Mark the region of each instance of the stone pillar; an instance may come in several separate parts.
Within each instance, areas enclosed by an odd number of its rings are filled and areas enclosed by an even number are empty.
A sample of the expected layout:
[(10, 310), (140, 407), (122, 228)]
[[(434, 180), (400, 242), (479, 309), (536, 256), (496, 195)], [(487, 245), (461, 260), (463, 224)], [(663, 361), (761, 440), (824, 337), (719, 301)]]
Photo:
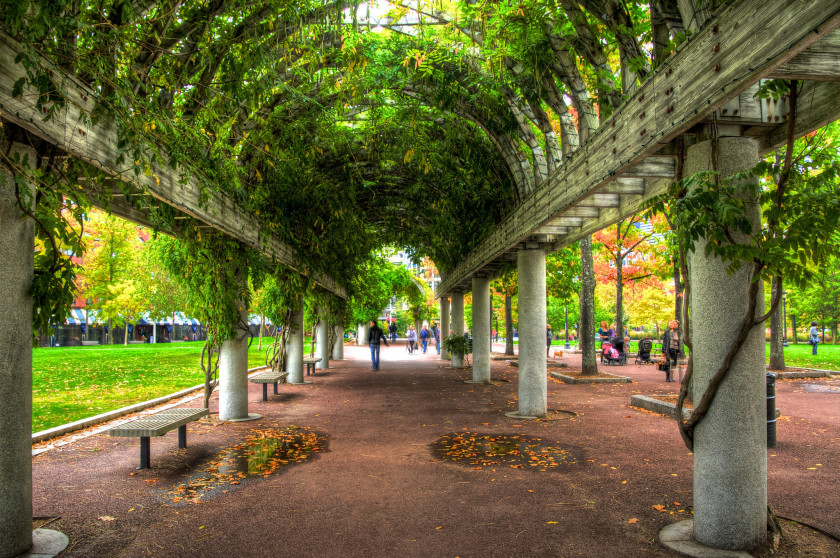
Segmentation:
[[(25, 554), (32, 546), (32, 474), (31, 470), (32, 426), (32, 325), (33, 301), (28, 292), (34, 277), (34, 221), (23, 214), (17, 205), (13, 175), (3, 167), (0, 186), (0, 280), (0, 402), (0, 502), (0, 557), (7, 558)], [(35, 164), (35, 151), (15, 144), (13, 153), (27, 155), (30, 165)]]
[[(252, 420), (260, 417), (260, 415), (248, 414), (248, 335), (237, 329), (236, 334), (240, 337), (224, 341), (220, 349), (219, 362), (219, 419), (225, 421), (237, 421)], [(244, 303), (240, 301), (240, 320), (248, 324), (248, 313)]]
[(362, 335), (363, 325), (359, 323), (357, 323), (356, 328), (356, 333), (355, 346), (359, 346), (363, 345)]
[(288, 373), (287, 382), (291, 384), (305, 384), (303, 374), (304, 336), (304, 330), (303, 301), (301, 298), (298, 302), (302, 308), (292, 313), (292, 317), (286, 346), (286, 370)]
[(545, 417), (547, 410), (547, 371), (546, 348), (546, 256), (542, 249), (527, 249), (518, 251), (519, 305), (519, 356), (518, 379), (519, 410), (508, 415), (522, 418), (529, 417)]
[[(464, 335), (464, 300), (463, 293), (456, 292), (451, 295), (451, 327), (453, 335)], [(463, 355), (459, 355), (451, 354), (452, 368), (464, 368), (464, 360)]]
[[(714, 548), (748, 550), (763, 542), (766, 536), (767, 489), (765, 351), (764, 324), (752, 329), (746, 342), (736, 357), (707, 414), (694, 430), (694, 536), (698, 542)], [(747, 309), (751, 266), (747, 263), (735, 274), (729, 275), (720, 259), (704, 257), (705, 243), (701, 238), (690, 257), (692, 339), (694, 343), (693, 401), (698, 401), (729, 349)], [(756, 140), (743, 137), (722, 137), (718, 139), (717, 169), (723, 177), (751, 168), (758, 160)], [(684, 175), (689, 176), (699, 171), (711, 169), (711, 142), (706, 141), (691, 146), (687, 151)], [(747, 210), (749, 218), (756, 227), (760, 221), (760, 209), (756, 203), (750, 203)], [(757, 316), (764, 313), (763, 289), (759, 288)], [(744, 240), (736, 234), (735, 241)]]
[(440, 310), (441, 320), (440, 324), (441, 346), (441, 359), (445, 360), (449, 360), (451, 357), (450, 353), (444, 348), (443, 343), (449, 336), (450, 324), (450, 302), (448, 297), (442, 296), (440, 300)]
[(319, 320), (317, 328), (316, 358), (322, 358), (320, 362), (316, 363), (316, 369), (329, 369), (329, 359), (331, 352), (329, 345), (329, 333), (330, 327), (328, 319), (328, 313), (327, 309), (320, 306), (317, 310)]
[(367, 340), (368, 334), (370, 327), (368, 322), (364, 324), (360, 324), (357, 331), (358, 331), (357, 340), (357, 345), (362, 346), (368, 346)]
[(472, 277), (472, 284), (473, 302), (472, 306), (473, 314), (473, 326), (472, 330), (473, 340), (473, 367), (472, 382), (488, 384), (491, 379), (490, 365), (491, 361), (490, 292), (490, 279), (485, 277)]
[(332, 327), (333, 329), (336, 340), (332, 348), (332, 359), (338, 361), (344, 359), (344, 327), (343, 322), (338, 322), (340, 323)]

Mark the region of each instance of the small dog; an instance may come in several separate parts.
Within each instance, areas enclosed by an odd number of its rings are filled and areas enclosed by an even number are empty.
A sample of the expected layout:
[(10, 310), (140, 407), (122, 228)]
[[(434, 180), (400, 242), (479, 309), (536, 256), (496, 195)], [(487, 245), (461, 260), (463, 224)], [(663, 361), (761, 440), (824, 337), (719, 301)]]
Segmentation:
[(562, 350), (555, 350), (553, 353), (553, 357), (551, 358), (562, 358), (564, 353), (563, 352)]

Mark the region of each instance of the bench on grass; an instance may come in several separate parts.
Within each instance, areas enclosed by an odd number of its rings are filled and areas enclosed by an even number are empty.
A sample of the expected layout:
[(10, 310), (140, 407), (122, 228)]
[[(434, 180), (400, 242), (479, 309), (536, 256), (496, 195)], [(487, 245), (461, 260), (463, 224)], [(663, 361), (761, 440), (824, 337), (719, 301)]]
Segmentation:
[(315, 365), (322, 360), (321, 358), (307, 357), (303, 359), (304, 364), (306, 367), (306, 376), (315, 375)]
[(137, 469), (145, 469), (150, 467), (150, 436), (160, 436), (173, 429), (178, 428), (179, 448), (186, 448), (186, 427), (188, 423), (209, 415), (209, 409), (190, 409), (174, 408), (161, 411), (157, 413), (122, 424), (113, 428), (108, 431), (110, 436), (129, 437), (140, 437), (140, 465)]
[(263, 401), (267, 401), (267, 386), (271, 383), (274, 387), (274, 395), (278, 394), (278, 383), (285, 380), (289, 372), (269, 370), (264, 372), (256, 374), (250, 378), (250, 383), (259, 383), (263, 384)]

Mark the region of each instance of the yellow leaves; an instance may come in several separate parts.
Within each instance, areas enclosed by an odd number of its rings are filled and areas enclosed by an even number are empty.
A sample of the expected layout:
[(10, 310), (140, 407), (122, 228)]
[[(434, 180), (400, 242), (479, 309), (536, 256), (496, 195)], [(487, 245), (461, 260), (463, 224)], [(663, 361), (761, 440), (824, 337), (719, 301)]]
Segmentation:
[(547, 520), (546, 525), (557, 524), (559, 523), (556, 521), (548, 521)]
[(628, 523), (633, 524), (637, 523), (639, 521), (638, 518), (630, 518), (628, 521)]
[(259, 170), (255, 170), (255, 174), (257, 181), (261, 183), (263, 182), (263, 178)]
[(266, 143), (264, 146), (264, 149), (266, 153), (270, 153), (270, 148), (269, 144)]
[(404, 157), (404, 164), (406, 164), (410, 163), (414, 156), (416, 151), (412, 148), (407, 151)]
[(438, 526), (434, 528), (437, 530), (440, 530), (444, 528), (442, 526)]

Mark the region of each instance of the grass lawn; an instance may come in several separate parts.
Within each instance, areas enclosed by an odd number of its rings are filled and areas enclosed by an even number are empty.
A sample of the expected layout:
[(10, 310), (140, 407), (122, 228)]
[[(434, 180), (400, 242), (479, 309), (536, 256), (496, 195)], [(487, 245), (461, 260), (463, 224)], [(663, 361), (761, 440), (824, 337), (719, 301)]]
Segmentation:
[[(33, 351), (33, 433), (171, 393), (203, 383), (203, 378), (199, 361), (203, 342), (185, 342), (181, 343), (92, 346), (76, 347), (39, 348)], [(257, 351), (258, 343), (255, 339), (249, 350), (249, 368), (264, 365), (266, 345), (264, 341), (262, 352)], [(305, 355), (310, 350), (308, 341), (305, 347)]]
[[(826, 344), (818, 344), (818, 355), (812, 355), (812, 346), (803, 342), (797, 344), (789, 343), (788, 347), (784, 349), (785, 359), (785, 365), (789, 367), (814, 368), (819, 369), (836, 371), (840, 371), (840, 345)], [(767, 360), (769, 363), (770, 344), (767, 342), (766, 349)]]

